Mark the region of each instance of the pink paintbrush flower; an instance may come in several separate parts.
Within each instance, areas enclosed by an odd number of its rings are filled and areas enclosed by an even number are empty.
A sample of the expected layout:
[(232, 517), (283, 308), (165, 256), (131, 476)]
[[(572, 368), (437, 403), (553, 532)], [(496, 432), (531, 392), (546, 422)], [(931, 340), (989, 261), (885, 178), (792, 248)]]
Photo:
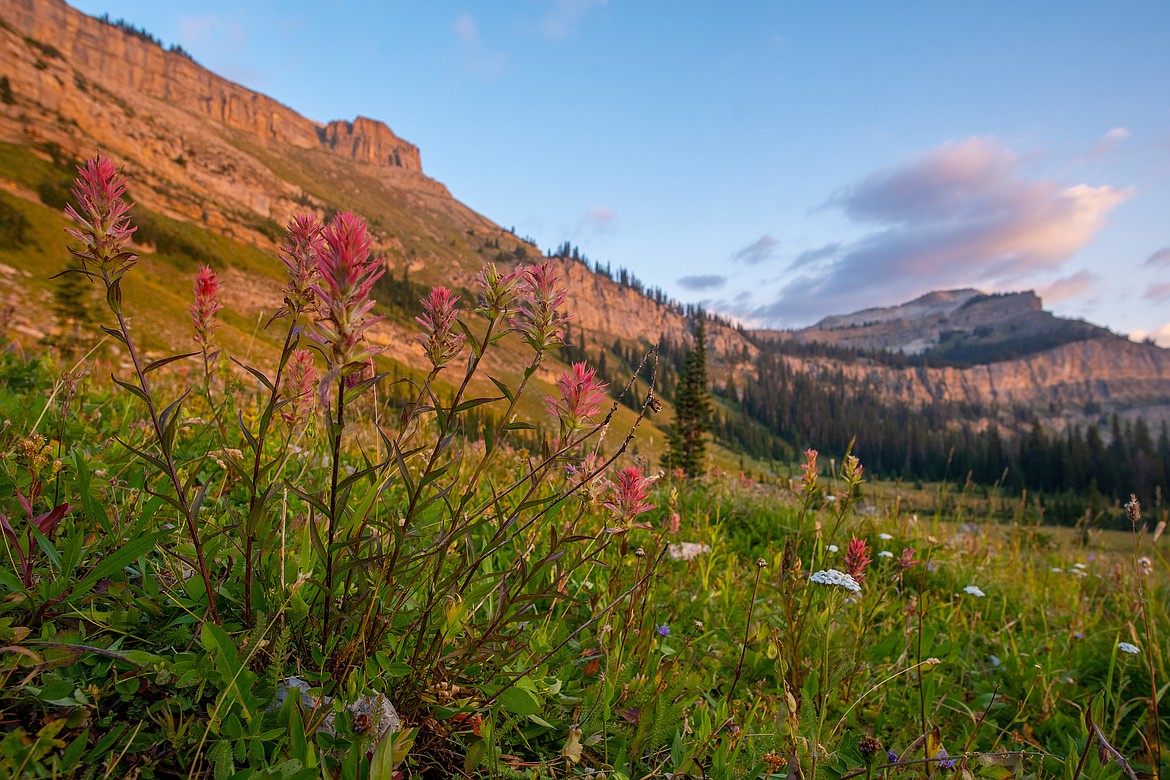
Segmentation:
[(478, 299), (477, 310), (489, 318), (509, 317), (516, 312), (516, 303), (520, 293), (519, 286), (525, 270), (522, 264), (509, 272), (501, 273), (494, 264), (489, 263), (477, 274), (476, 279), (481, 289)]
[(449, 289), (443, 286), (435, 286), (427, 297), (421, 301), (423, 314), (415, 320), (422, 328), (422, 333), (415, 338), (421, 343), (428, 358), (435, 369), (441, 369), (461, 351), (466, 338), (465, 334), (453, 332), (456, 319), (456, 305), (460, 298), (453, 295)]
[(325, 249), (323, 234), (324, 227), (314, 215), (296, 215), (287, 226), (285, 243), (281, 247), (281, 258), (287, 270), (288, 280), (284, 293), (284, 305), (277, 313), (277, 317), (291, 315), (295, 316), (312, 307), (315, 297), (313, 286), (318, 280), (319, 272), (318, 262)]
[(872, 562), (870, 547), (862, 540), (853, 537), (847, 548), (845, 556), (845, 562), (847, 573), (859, 582), (864, 581), (866, 567)]
[(318, 376), (314, 365), (312, 351), (297, 348), (290, 357), (283, 383), (282, 393), (288, 402), (281, 412), (283, 419), (294, 427), (304, 422), (311, 415), (316, 398), (314, 392), (317, 388)]
[(324, 230), (325, 250), (318, 256), (317, 265), (320, 277), (309, 285), (318, 300), (319, 318), (313, 329), (312, 337), (322, 346), (328, 365), (330, 379), (361, 370), (368, 359), (380, 351), (364, 341), (364, 333), (382, 317), (368, 317), (375, 303), (370, 297), (371, 288), (385, 270), (381, 263), (370, 256), (370, 241), (365, 223), (351, 212), (339, 214)]
[(565, 288), (561, 286), (551, 263), (528, 267), (524, 271), (521, 286), (522, 301), (511, 323), (533, 349), (540, 353), (564, 343), (564, 326), (571, 318), (562, 309), (567, 296)]
[(224, 308), (218, 299), (220, 282), (209, 266), (201, 266), (194, 278), (194, 302), (189, 308), (195, 329), (195, 341), (205, 348), (210, 346), (211, 335), (218, 323), (215, 315)]
[(649, 492), (655, 479), (644, 476), (637, 466), (627, 466), (618, 472), (616, 482), (611, 488), (609, 500), (603, 505), (610, 510), (623, 525), (628, 523), (639, 515), (656, 507), (648, 502)]
[(593, 416), (597, 414), (606, 396), (606, 384), (597, 379), (595, 369), (587, 367), (585, 362), (572, 363), (570, 369), (555, 381), (560, 393), (560, 399), (548, 395), (544, 400), (550, 412), (559, 418), (563, 438), (585, 427)]
[(78, 169), (78, 175), (71, 190), (78, 203), (78, 209), (71, 204), (66, 207), (66, 215), (77, 224), (76, 228), (66, 229), (67, 233), (81, 242), (80, 249), (70, 248), (71, 253), (81, 261), (83, 271), (103, 277), (109, 282), (115, 282), (137, 261), (137, 256), (126, 250), (135, 228), (130, 226), (130, 204), (123, 199), (128, 182), (110, 159), (100, 155), (83, 163)]

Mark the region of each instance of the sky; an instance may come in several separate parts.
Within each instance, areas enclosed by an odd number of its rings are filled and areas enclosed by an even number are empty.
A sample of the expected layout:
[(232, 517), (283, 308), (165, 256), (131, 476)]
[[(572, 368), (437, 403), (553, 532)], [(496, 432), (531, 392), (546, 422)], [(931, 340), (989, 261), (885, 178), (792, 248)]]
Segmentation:
[(646, 283), (754, 326), (788, 328), (812, 324), (823, 316), (900, 303), (935, 289), (1037, 290), (1050, 310), (1170, 345), (1170, 2), (987, 1), (981, 3), (897, 1), (658, 2), (649, 0), (512, 0), (393, 2), (386, 0), (201, 0), (70, 0), (82, 11), (122, 18), (188, 50), (200, 64), (320, 121), (370, 115), (420, 147), (424, 169), (468, 206), (547, 249), (569, 240), (592, 260), (627, 268)]

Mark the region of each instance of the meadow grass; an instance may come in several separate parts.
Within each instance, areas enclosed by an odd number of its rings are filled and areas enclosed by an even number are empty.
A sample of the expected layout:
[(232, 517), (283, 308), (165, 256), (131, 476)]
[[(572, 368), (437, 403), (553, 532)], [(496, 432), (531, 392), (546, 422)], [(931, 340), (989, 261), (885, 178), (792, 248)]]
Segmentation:
[[(338, 777), (875, 778), (957, 777), (1110, 778), (1160, 775), (1169, 568), (1157, 523), (1131, 510), (1131, 534), (1062, 536), (1021, 514), (1001, 524), (981, 498), (959, 494), (929, 514), (865, 482), (863, 464), (845, 453), (831, 470), (811, 451), (793, 479), (767, 483), (725, 473), (687, 480), (633, 454), (654, 399), (620, 425), (592, 371), (576, 365), (550, 385), (536, 380), (562, 336), (564, 292), (548, 267), (483, 271), (476, 301), (459, 301), (439, 287), (421, 302), (418, 327), (431, 370), (393, 386), (360, 335), (369, 324), (368, 292), (379, 271), (363, 246), (364, 226), (352, 215), (291, 225), (284, 256), (290, 274), (283, 311), (267, 327), (278, 354), (268, 365), (249, 365), (217, 341), (218, 281), (210, 268), (198, 272), (189, 354), (147, 361), (133, 347), (147, 322), (126, 323), (116, 288), (131, 273), (114, 172), (95, 161), (77, 187), (82, 215), (106, 209), (72, 244), (110, 303), (102, 325), (121, 353), (94, 352), (72, 365), (49, 354), (0, 356), (0, 506), (5, 560), (0, 568), (0, 775), (19, 777)], [(508, 379), (479, 377), (493, 349), (521, 355), (523, 368)]]

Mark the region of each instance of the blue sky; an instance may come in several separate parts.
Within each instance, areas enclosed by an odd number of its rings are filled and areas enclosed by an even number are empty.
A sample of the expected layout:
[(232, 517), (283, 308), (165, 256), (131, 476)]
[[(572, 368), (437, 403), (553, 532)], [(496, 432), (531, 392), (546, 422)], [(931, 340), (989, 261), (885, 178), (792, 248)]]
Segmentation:
[(320, 121), (372, 115), (421, 148), (424, 168), (469, 206), (547, 248), (569, 239), (592, 258), (624, 267), (683, 301), (699, 301), (751, 324), (781, 327), (809, 324), (824, 315), (901, 302), (935, 288), (1039, 289), (1050, 309), (1170, 343), (1170, 64), (1166, 52), (1170, 2), (814, 2), (668, 3), (626, 0), (516, 0), (512, 2), (275, 1), (73, 0), (84, 12), (123, 17), (169, 43), (178, 42), (202, 64)]

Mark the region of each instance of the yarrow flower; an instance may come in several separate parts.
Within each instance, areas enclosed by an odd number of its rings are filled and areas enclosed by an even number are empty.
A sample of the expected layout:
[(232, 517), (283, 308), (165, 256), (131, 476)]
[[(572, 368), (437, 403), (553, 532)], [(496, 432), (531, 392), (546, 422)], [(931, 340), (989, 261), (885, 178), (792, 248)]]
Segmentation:
[(984, 591), (976, 585), (969, 585), (964, 588), (964, 592), (969, 595), (976, 597), (984, 597), (985, 595)]
[(217, 324), (215, 315), (224, 308), (218, 299), (220, 284), (218, 279), (210, 267), (205, 265), (200, 267), (194, 278), (194, 303), (188, 308), (195, 327), (195, 341), (205, 349), (210, 346), (210, 337)]
[(654, 479), (644, 476), (637, 466), (627, 466), (618, 472), (616, 483), (611, 487), (609, 500), (603, 505), (615, 514), (618, 520), (624, 524), (639, 515), (656, 507), (648, 502), (649, 491)]
[(544, 400), (550, 412), (558, 417), (560, 422), (562, 437), (566, 437), (585, 427), (593, 416), (597, 414), (606, 396), (605, 390), (607, 385), (597, 379), (595, 369), (587, 367), (585, 362), (572, 363), (569, 370), (555, 381), (560, 393), (560, 399), (548, 395)]
[(810, 581), (815, 583), (840, 587), (853, 592), (861, 592), (861, 586), (854, 577), (849, 574), (841, 572), (835, 569), (829, 569), (816, 572), (810, 575)]
[(894, 554), (890, 551), (886, 550), (881, 550), (883, 551), (878, 552), (878, 557), (885, 559), (890, 559), (894, 558)]
[(569, 315), (561, 310), (567, 296), (565, 288), (561, 286), (551, 264), (547, 262), (537, 266), (531, 266), (524, 269), (520, 289), (522, 300), (511, 323), (529, 345), (539, 353), (564, 343), (564, 326), (570, 319)]
[(137, 256), (125, 250), (136, 228), (130, 226), (130, 204), (123, 199), (128, 182), (110, 159), (100, 155), (83, 163), (78, 169), (78, 175), (71, 190), (78, 203), (80, 211), (71, 204), (66, 206), (65, 214), (79, 226), (74, 229), (66, 229), (67, 233), (82, 242), (81, 249), (70, 248), (70, 252), (81, 261), (83, 271), (107, 277), (109, 282), (115, 282), (137, 260)]
[(424, 313), (415, 319), (422, 328), (422, 332), (415, 338), (423, 347), (427, 357), (436, 370), (443, 368), (461, 351), (467, 336), (454, 332), (456, 307), (460, 297), (452, 295), (449, 289), (443, 286), (437, 286), (432, 288), (428, 296), (420, 302)]
[(1139, 647), (1133, 644), (1126, 642), (1118, 642), (1117, 648), (1122, 652), (1135, 655), (1140, 653), (1141, 651)]
[(884, 541), (888, 541), (894, 538), (892, 535), (883, 532), (879, 534), (879, 539)]
[(333, 379), (361, 370), (365, 367), (366, 361), (380, 350), (362, 343), (364, 332), (382, 318), (367, 318), (375, 302), (369, 297), (374, 283), (385, 272), (380, 263), (369, 256), (370, 241), (365, 223), (353, 213), (343, 212), (324, 231), (325, 250), (318, 258), (319, 279), (311, 284), (311, 288), (318, 299), (320, 316), (314, 327), (312, 337), (323, 346), (329, 369), (328, 382), (322, 382), (324, 394)]
[(839, 552), (838, 546), (834, 544), (831, 544), (826, 547), (827, 551), (832, 552), (830, 553), (835, 553)]
[(314, 215), (298, 215), (293, 217), (286, 229), (286, 242), (281, 247), (281, 258), (286, 268), (289, 280), (284, 291), (284, 305), (274, 317), (295, 316), (312, 307), (315, 300), (313, 285), (319, 280), (319, 259), (326, 249), (323, 236), (324, 227)]

